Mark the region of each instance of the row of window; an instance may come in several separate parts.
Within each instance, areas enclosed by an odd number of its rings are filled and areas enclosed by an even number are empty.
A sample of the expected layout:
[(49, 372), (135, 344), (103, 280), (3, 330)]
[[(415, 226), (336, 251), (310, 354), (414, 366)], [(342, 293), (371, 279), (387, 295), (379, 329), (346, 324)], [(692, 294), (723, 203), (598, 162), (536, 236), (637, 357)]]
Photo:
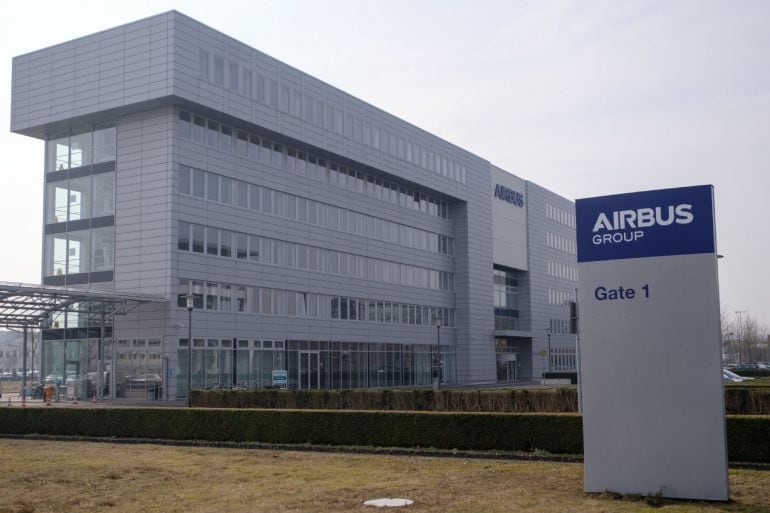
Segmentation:
[(374, 281), (439, 290), (453, 290), (454, 275), (450, 273), (368, 257), (253, 235), (179, 221), (177, 246), (179, 250), (250, 261), (292, 268), (335, 274)]
[(548, 289), (548, 303), (554, 305), (565, 305), (570, 302), (575, 301), (574, 296), (574, 292), (560, 290)]
[(571, 228), (575, 228), (575, 217), (574, 213), (569, 212), (559, 207), (546, 203), (546, 211), (545, 213), (547, 218), (555, 221)]
[(565, 371), (576, 370), (576, 365), (577, 361), (576, 356), (576, 351), (574, 348), (564, 347), (556, 347), (551, 348), (550, 357), (550, 369), (553, 371)]
[[(465, 166), (447, 157), (360, 118), (352, 113), (344, 113), (341, 108), (326, 104), (320, 99), (282, 84), (279, 91), (278, 82), (257, 73), (255, 88), (252, 83), (252, 70), (230, 60), (228, 67), (227, 88), (232, 91), (276, 108), (282, 112), (337, 133), (364, 145), (378, 150), (427, 170), (461, 183), (466, 183), (466, 170)], [(213, 82), (225, 88), (225, 65), (224, 58), (218, 55), (213, 55)], [(199, 78), (208, 81), (212, 79), (209, 53), (201, 49), (199, 55)]]
[(348, 167), (241, 130), (234, 130), (230, 127), (180, 110), (179, 117), (179, 136), (230, 152), (303, 176), (328, 183), (335, 186), (359, 193), (434, 216), (451, 219), (451, 208), (447, 202)]
[(576, 255), (576, 241), (558, 234), (546, 232), (546, 245), (551, 248), (573, 255)]
[(442, 326), (454, 327), (456, 309), (450, 308), (398, 303), (368, 299), (352, 298), (312, 293), (240, 285), (226, 284), (179, 279), (177, 307), (186, 308), (186, 294), (193, 293), (193, 308), (229, 312), (255, 313), (265, 315), (276, 315), (293, 317), (342, 320), (410, 325), (433, 326), (440, 322)]
[[(193, 337), (193, 349), (206, 347), (211, 348), (221, 348), (254, 349), (265, 349), (269, 350), (276, 349), (284, 349), (284, 341), (256, 340), (251, 341), (240, 339), (234, 346), (232, 338), (224, 339), (205, 339)], [(188, 342), (187, 338), (179, 338), (178, 347), (188, 347)]]
[(46, 171), (59, 171), (102, 162), (114, 161), (116, 157), (116, 130), (114, 126), (108, 126), (73, 134), (54, 135), (47, 140), (46, 157)]
[(548, 260), (547, 263), (547, 272), (549, 276), (571, 281), (577, 281), (577, 268), (576, 266), (554, 261)]
[(411, 248), (443, 254), (453, 255), (453, 238), (445, 236), (312, 200), (186, 166), (180, 166), (180, 190), (182, 194), (258, 211), (267, 214), (383, 241)]
[(548, 328), (551, 333), (562, 334), (568, 334), (572, 333), (571, 328), (571, 324), (569, 319), (557, 319), (553, 318), (549, 320), (549, 328)]
[(46, 184), (46, 223), (58, 223), (77, 220), (114, 215), (115, 211), (115, 172), (107, 172), (98, 174), (69, 179)]

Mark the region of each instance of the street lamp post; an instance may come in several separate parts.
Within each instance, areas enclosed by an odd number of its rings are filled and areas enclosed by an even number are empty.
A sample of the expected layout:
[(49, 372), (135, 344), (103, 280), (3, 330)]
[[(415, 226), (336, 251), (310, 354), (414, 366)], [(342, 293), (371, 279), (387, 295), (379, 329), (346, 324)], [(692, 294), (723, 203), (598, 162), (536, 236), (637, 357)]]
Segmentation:
[(440, 391), (441, 373), (441, 366), (440, 339), (440, 335), (441, 321), (437, 319), (436, 323), (437, 333), (437, 365), (436, 363), (437, 371), (437, 375), (435, 378), (435, 389)]
[(190, 291), (186, 296), (186, 305), (188, 312), (188, 345), (187, 380), (187, 398), (188, 406), (192, 405), (191, 404), (192, 374), (192, 351), (193, 347), (192, 334), (192, 312), (194, 308), (194, 295)]
[(548, 372), (550, 373), (552, 369), (551, 366), (551, 330), (549, 329), (547, 333), (547, 340), (548, 362)]

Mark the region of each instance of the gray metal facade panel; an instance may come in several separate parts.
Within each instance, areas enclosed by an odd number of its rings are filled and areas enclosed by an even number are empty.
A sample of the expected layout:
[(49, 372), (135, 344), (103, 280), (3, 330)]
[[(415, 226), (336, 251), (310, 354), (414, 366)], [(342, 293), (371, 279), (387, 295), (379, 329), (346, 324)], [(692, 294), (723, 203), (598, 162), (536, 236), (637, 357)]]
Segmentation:
[(170, 247), (172, 220), (172, 157), (170, 139), (174, 124), (174, 114), (170, 107), (117, 118), (116, 212), (115, 217), (116, 241), (115, 272), (115, 289), (169, 295), (171, 291)]
[[(571, 240), (575, 240), (575, 229), (546, 216), (548, 205), (561, 209), (574, 217), (574, 203), (531, 182), (527, 182), (526, 197), (528, 223), (529, 281), (531, 328), (533, 335), (532, 352), (535, 356), (543, 349), (547, 349), (549, 324), (550, 319), (569, 319), (569, 305), (549, 303), (549, 290), (574, 293), (578, 282), (549, 274), (549, 261), (577, 268), (576, 255), (549, 247), (546, 243), (549, 232)], [(551, 338), (552, 347), (563, 346), (574, 347), (575, 334), (552, 333)], [(544, 360), (536, 356), (533, 360), (533, 375), (539, 375), (544, 369)]]

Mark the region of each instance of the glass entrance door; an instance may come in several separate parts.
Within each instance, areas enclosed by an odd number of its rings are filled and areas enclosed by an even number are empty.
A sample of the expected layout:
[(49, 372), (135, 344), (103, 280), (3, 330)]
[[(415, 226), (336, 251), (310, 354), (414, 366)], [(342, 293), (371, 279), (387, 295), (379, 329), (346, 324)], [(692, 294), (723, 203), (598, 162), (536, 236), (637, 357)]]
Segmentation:
[(507, 381), (515, 381), (517, 380), (516, 373), (516, 361), (508, 361), (507, 364)]
[(320, 389), (319, 357), (319, 352), (315, 351), (299, 351), (299, 378), (298, 385), (299, 389)]

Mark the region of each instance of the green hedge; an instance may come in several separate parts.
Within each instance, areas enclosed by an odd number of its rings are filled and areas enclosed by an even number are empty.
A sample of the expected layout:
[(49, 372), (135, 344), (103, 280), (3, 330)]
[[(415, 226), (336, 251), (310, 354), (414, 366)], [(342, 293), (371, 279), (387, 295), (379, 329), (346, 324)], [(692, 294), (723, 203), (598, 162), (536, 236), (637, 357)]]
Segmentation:
[(544, 380), (545, 379), (570, 379), (571, 385), (576, 385), (578, 382), (577, 372), (553, 371), (551, 372), (544, 372), (542, 376)]
[(770, 416), (745, 416), (727, 416), (727, 434), (728, 456), (729, 461), (742, 462), (770, 463)]
[(770, 389), (766, 388), (753, 388), (747, 387), (743, 388), (737, 387), (727, 387), (725, 390), (725, 406), (727, 414), (748, 415), (770, 415)]
[[(134, 408), (65, 408), (2, 408), (0, 412), (0, 434), (35, 434), (96, 437), (124, 437), (157, 439), (305, 444), (474, 450), (529, 451), (540, 450), (556, 454), (582, 454), (582, 425), (580, 416), (572, 414), (431, 413), (427, 412), (262, 410)], [(728, 452), (730, 461), (770, 463), (770, 416), (727, 416)]]
[(770, 370), (764, 369), (753, 369), (739, 370), (735, 370), (729, 369), (733, 372), (743, 377), (770, 377)]
[(247, 442), (395, 447), (415, 447), (468, 450), (510, 450), (523, 451), (540, 450), (560, 454), (576, 454), (582, 451), (582, 419), (576, 415), (439, 413), (351, 411), (322, 411), (140, 408), (74, 409), (13, 408), (0, 410), (0, 433), (66, 435)]
[[(208, 408), (232, 408), (366, 410), (426, 411), (524, 413), (577, 413), (577, 392), (575, 388), (515, 390), (490, 389), (486, 390), (443, 390), (437, 393), (430, 390), (384, 389), (324, 390), (309, 390), (297, 391), (275, 390), (233, 391), (223, 390), (193, 390), (191, 396), (193, 406)], [(725, 404), (727, 414), (770, 415), (770, 389), (727, 387), (725, 391)]]
[(466, 412), (577, 413), (577, 393), (575, 388), (560, 388), (558, 389), (516, 390), (489, 389), (485, 390), (444, 390), (437, 392), (427, 389), (357, 389), (335, 390), (303, 390), (299, 391), (271, 390), (233, 391), (225, 390), (193, 390), (191, 394), (192, 405), (198, 407), (221, 408), (239, 408), (365, 410), (434, 411)]

